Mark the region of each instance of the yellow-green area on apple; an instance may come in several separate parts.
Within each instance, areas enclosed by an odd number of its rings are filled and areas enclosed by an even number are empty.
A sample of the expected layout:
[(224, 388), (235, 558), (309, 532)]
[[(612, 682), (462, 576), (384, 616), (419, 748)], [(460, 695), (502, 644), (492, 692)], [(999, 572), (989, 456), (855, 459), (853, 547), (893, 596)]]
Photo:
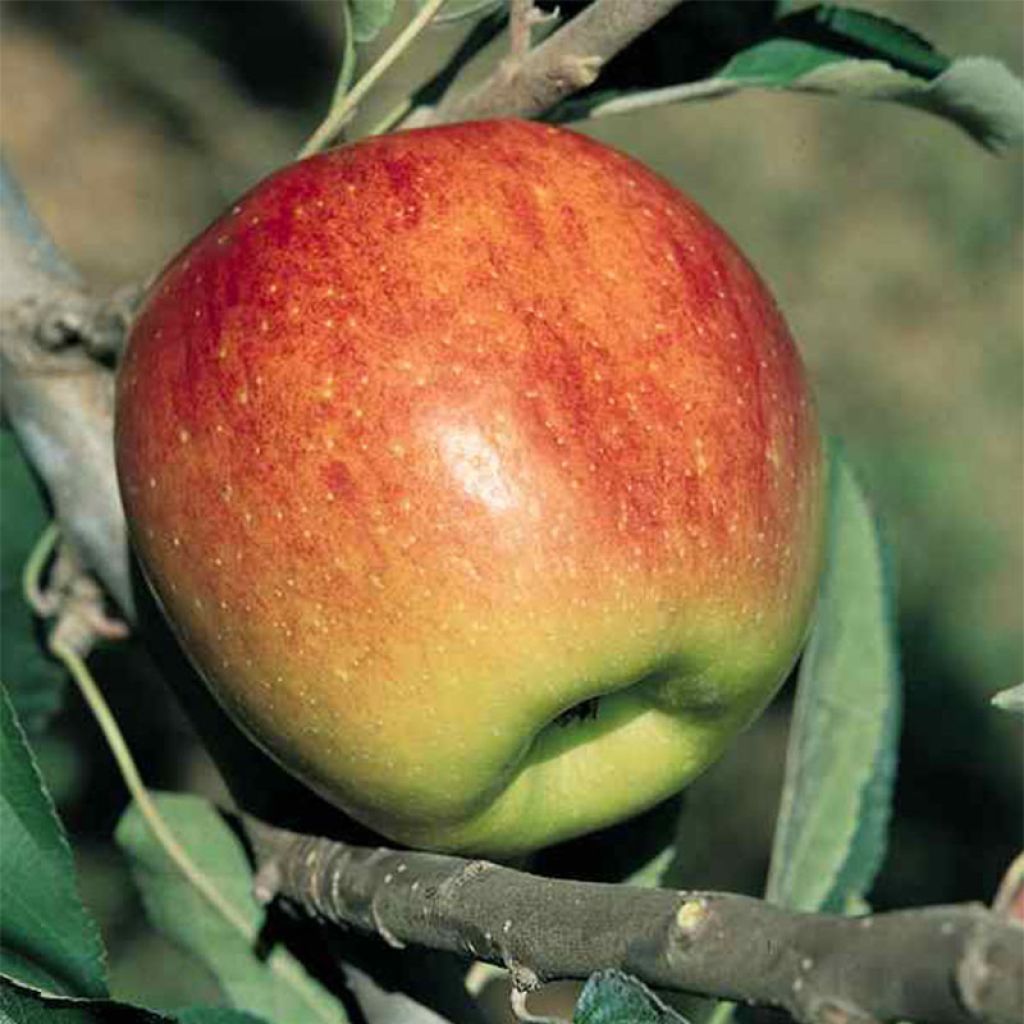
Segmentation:
[(169, 620), (221, 703), (279, 762), (349, 814), (398, 843), (499, 857), (510, 856), (616, 822), (672, 794), (702, 771), (769, 700), (799, 652), (812, 610), (821, 562), (824, 473), (816, 417), (796, 348), (767, 289), (730, 240), (691, 200), (629, 157), (569, 131), (523, 122), (497, 120), (409, 132), (361, 142), (294, 165), (267, 179), (174, 260), (154, 286), (134, 327), (118, 383), (117, 456), (134, 545)]

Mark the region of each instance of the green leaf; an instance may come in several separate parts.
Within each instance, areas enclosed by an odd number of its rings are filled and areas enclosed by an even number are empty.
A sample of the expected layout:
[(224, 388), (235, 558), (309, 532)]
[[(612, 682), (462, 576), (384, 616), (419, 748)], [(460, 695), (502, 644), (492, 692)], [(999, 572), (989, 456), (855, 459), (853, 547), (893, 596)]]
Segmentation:
[(897, 101), (950, 119), (985, 147), (995, 150), (1020, 143), (1024, 133), (1024, 85), (996, 60), (980, 57), (964, 58), (954, 61), (936, 78), (924, 79), (880, 60), (841, 60), (807, 44), (785, 41), (785, 45), (769, 43), (737, 57), (719, 76), (721, 83), (772, 88), (783, 87), (800, 91), (862, 99)]
[(791, 39), (780, 38), (767, 41), (742, 52), (732, 59), (717, 77), (722, 80), (754, 85), (781, 87), (791, 85), (803, 76), (822, 66), (832, 63), (845, 61), (844, 56), (826, 48)]
[(174, 1011), (173, 1019), (181, 1024), (265, 1024), (266, 1018), (257, 1016), (248, 1012), (226, 1007), (197, 1006)]
[(925, 78), (933, 78), (946, 69), (951, 62), (920, 34), (888, 17), (872, 12), (825, 3), (790, 15), (778, 21), (778, 29), (781, 33), (827, 47), (836, 52), (869, 59), (883, 59), (893, 66)]
[(896, 762), (901, 701), (901, 687), (893, 623), (893, 600), (883, 552), (873, 516), (853, 475), (837, 449), (831, 457), (827, 561), (815, 623), (799, 672), (781, 808), (777, 823), (767, 890), (769, 900), (796, 909), (842, 911), (851, 899), (865, 896), (873, 880), (884, 852)]
[(193, 1007), (166, 1015), (111, 1000), (90, 1000), (50, 997), (0, 976), (0, 1021), (11, 1021), (20, 1024), (175, 1024), (264, 1024), (262, 1018), (237, 1010), (221, 1007)]
[(648, 988), (635, 978), (614, 969), (593, 974), (588, 980), (577, 1002), (573, 1016), (573, 1024), (686, 1024), (686, 1019), (659, 1000)]
[(347, 0), (347, 5), (351, 13), (352, 32), (355, 42), (363, 44), (374, 40), (392, 20), (396, 6), (396, 0)]
[(151, 794), (170, 830), (197, 867), (215, 887), (222, 906), (217, 908), (187, 880), (159, 843), (136, 805), (129, 807), (116, 828), (116, 840), (129, 859), (134, 880), (140, 890), (149, 919), (157, 929), (208, 965), (235, 1007), (256, 1012), (275, 1024), (341, 1022), (348, 1020), (341, 1003), (308, 974), (300, 962), (281, 946), (264, 956), (257, 950), (257, 939), (265, 914), (252, 895), (252, 872), (240, 840), (216, 810), (201, 798), (179, 794)]
[[(815, 6), (770, 21), (758, 20), (759, 5), (749, 4), (750, 17), (746, 23), (727, 21), (734, 4), (714, 4), (713, 34), (704, 33), (702, 25), (690, 24), (691, 38), (710, 41), (703, 55), (686, 48), (686, 11), (697, 12), (701, 5), (684, 5), (611, 61), (596, 85), (573, 96), (544, 116), (555, 122), (619, 113), (654, 105), (722, 96), (744, 88), (786, 89), (854, 98), (900, 102), (949, 119), (986, 147), (996, 151), (1024, 140), (1024, 85), (999, 62), (985, 57), (948, 58), (915, 32), (883, 16), (829, 4)], [(677, 46), (656, 48), (654, 41), (676, 39)], [(711, 68), (706, 63), (709, 54), (719, 59)]]
[(1024, 684), (1020, 684), (1014, 687), (1003, 690), (994, 695), (991, 700), (992, 704), (999, 709), (1019, 714), (1024, 714)]
[(3, 495), (3, 514), (0, 518), (0, 673), (23, 727), (30, 736), (39, 735), (61, 705), (66, 676), (59, 664), (45, 654), (36, 631), (34, 616), (22, 594), (21, 579), (23, 566), (50, 518), (39, 489), (25, 462), (13, 432), (0, 429), (0, 485)]
[(4, 688), (0, 685), (0, 832), (0, 906), (0, 973), (55, 994), (101, 997), (107, 994), (103, 947), (97, 927), (81, 903), (76, 889), (74, 864), (71, 851)]

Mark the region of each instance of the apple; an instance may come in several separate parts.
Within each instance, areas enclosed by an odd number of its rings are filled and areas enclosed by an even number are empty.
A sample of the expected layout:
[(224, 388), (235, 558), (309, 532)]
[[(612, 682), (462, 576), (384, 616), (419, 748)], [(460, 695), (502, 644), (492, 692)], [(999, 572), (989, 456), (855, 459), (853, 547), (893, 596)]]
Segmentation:
[(350, 815), (395, 842), (504, 858), (611, 824), (665, 799), (692, 780), (765, 705), (798, 655), (812, 611), (821, 561), (824, 471), (816, 417), (799, 357), (774, 299), (735, 245), (692, 201), (632, 158), (569, 130), (510, 120), (460, 124), (369, 139), (295, 164), (263, 181), (174, 260), (158, 279), (134, 325), (119, 376), (115, 448), (124, 503), (139, 560), (179, 638), (223, 706), (281, 764)]

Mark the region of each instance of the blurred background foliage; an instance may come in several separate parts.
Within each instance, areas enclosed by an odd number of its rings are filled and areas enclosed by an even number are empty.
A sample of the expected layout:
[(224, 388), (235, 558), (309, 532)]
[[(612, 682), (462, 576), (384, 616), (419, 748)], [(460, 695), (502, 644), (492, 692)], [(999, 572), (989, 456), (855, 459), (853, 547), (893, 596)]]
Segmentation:
[[(799, 96), (749, 93), (711, 103), (660, 108), (588, 123), (585, 131), (629, 151), (687, 190), (734, 236), (771, 284), (805, 354), (828, 429), (842, 436), (883, 521), (899, 586), (901, 640), (907, 704), (890, 853), (874, 894), (877, 908), (990, 897), (1021, 836), (1022, 754), (1021, 720), (990, 709), (991, 693), (1020, 681), (1024, 668), (1024, 430), (1024, 286), (1021, 276), (1024, 168), (1020, 152), (995, 160), (946, 122), (900, 107)], [(36, 211), (91, 284), (102, 291), (151, 274), (239, 193), (290, 158), (321, 117), (332, 92), (342, 41), (339, 9), (326, 0), (8, 2), (0, 10), (0, 140)], [(215, 983), (148, 931), (109, 836), (127, 798), (91, 721), (69, 691), (53, 729), (35, 744), (80, 858), (85, 898), (101, 922), (111, 951), (114, 993), (168, 1004), (216, 996)], [(782, 771), (789, 699), (786, 692), (740, 744), (688, 792), (682, 854), (673, 871), (678, 884), (762, 891)], [(97, 653), (93, 663), (151, 785), (224, 795), (216, 773), (141, 647), (135, 642)], [(982, 53), (1000, 58), (1019, 76), (1024, 65), (1024, 6), (1014, 0), (906, 0), (859, 5), (898, 17), (952, 56)], [(453, 24), (433, 29), (370, 97), (353, 129), (370, 127), (436, 68), (467, 28)], [(3, 517), (17, 520), (24, 492), (5, 472)], [(579, 851), (571, 845), (548, 862), (571, 874)], [(388, 41), (386, 35), (362, 55), (367, 61)]]

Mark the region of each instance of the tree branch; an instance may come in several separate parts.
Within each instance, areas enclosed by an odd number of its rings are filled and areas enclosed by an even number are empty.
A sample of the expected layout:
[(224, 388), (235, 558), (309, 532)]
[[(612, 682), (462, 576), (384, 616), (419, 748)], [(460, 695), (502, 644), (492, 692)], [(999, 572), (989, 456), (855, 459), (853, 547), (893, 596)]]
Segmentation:
[[(393, 944), (414, 943), (505, 965), (521, 990), (544, 978), (584, 977), (599, 968), (616, 967), (635, 973), (652, 985), (781, 1007), (812, 1024), (913, 1019), (942, 1024), (1004, 1024), (1021, 1018), (1023, 928), (978, 905), (927, 908), (860, 918), (793, 913), (750, 898), (727, 894), (648, 890), (541, 878), (488, 863), (425, 853), (375, 850), (292, 834), (249, 819), (247, 827), (262, 865), (258, 881), (265, 899), (278, 895), (306, 913), (378, 935)], [(112, 455), (113, 375), (79, 346), (63, 345), (65, 328), (74, 336), (98, 309), (28, 212), (15, 183), (2, 171), (2, 346), (4, 410), (52, 496), (63, 532), (128, 616), (134, 616), (123, 518), (118, 500)], [(433, 123), (503, 115), (534, 116), (590, 82), (608, 59), (670, 11), (679, 0), (598, 0), (563, 28), (461, 100), (444, 100), (432, 116)], [(124, 324), (113, 323), (113, 348)]]
[(256, 884), (264, 901), (276, 894), (313, 917), (378, 935), (391, 945), (418, 944), (508, 967), (521, 987), (555, 978), (584, 978), (601, 968), (618, 967), (659, 988), (697, 993), (781, 1008), (808, 1024), (912, 1019), (938, 1024), (1018, 1021), (1024, 1011), (1024, 929), (978, 904), (924, 908), (857, 918), (792, 912), (742, 895), (648, 889), (543, 878), (490, 863), (428, 853), (372, 849), (298, 835), (249, 820), (247, 827), (264, 868)]
[[(62, 332), (86, 321), (88, 310), (95, 308), (72, 268), (64, 261), (32, 215), (13, 177), (0, 163), (0, 257), (5, 271), (0, 278), (0, 357), (3, 409), (23, 448), (49, 492), (63, 534), (128, 616), (133, 611), (126, 532), (117, 488), (113, 457), (113, 373), (77, 346), (53, 350)], [(106, 324), (114, 335), (123, 334), (124, 324)]]
[(520, 60), (505, 62), (478, 88), (462, 98), (445, 98), (432, 113), (416, 120), (418, 124), (436, 124), (499, 117), (535, 117), (548, 110), (565, 97), (593, 83), (606, 62), (671, 11), (682, 0), (597, 0)]

